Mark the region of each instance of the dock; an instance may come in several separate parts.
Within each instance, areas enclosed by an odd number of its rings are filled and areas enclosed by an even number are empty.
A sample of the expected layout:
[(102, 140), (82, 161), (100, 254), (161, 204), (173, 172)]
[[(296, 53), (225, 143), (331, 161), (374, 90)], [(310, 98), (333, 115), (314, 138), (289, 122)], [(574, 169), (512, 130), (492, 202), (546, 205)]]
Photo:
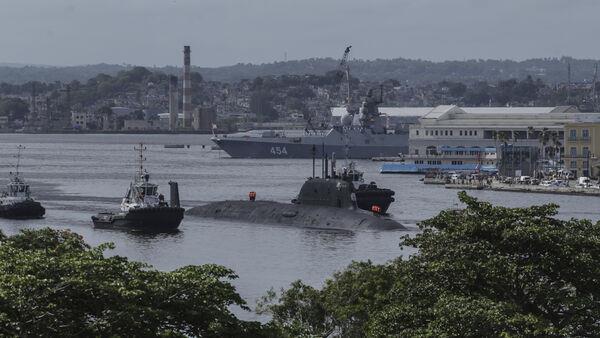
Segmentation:
[(538, 185), (516, 184), (509, 184), (493, 181), (489, 184), (486, 182), (473, 181), (471, 182), (461, 182), (445, 184), (445, 188), (450, 189), (473, 190), (484, 190), (501, 191), (516, 192), (531, 193), (554, 194), (568, 195), (591, 196), (595, 196), (600, 197), (600, 189), (594, 188), (570, 187), (542, 186)]

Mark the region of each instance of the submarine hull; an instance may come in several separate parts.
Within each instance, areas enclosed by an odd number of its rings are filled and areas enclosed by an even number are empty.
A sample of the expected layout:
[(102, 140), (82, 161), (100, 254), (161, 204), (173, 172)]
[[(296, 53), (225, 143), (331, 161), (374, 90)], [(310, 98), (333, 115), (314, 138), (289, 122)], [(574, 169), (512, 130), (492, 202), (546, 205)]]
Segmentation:
[(10, 219), (36, 219), (43, 218), (45, 212), (45, 208), (41, 206), (39, 202), (31, 200), (26, 200), (24, 201), (10, 204), (0, 205), (0, 217)]
[(117, 213), (101, 213), (92, 217), (93, 225), (98, 228), (117, 228), (138, 230), (161, 231), (172, 231), (177, 229), (183, 219), (185, 209), (178, 207), (153, 207), (151, 208), (146, 208), (132, 209), (127, 212)]
[(343, 230), (376, 229), (388, 230), (395, 229), (405, 229), (405, 227), (393, 219), (361, 210), (356, 210), (345, 208), (274, 202), (275, 201), (219, 201), (189, 209), (186, 213), (191, 216), (228, 220), (236, 220), (251, 223), (285, 225), (310, 228), (335, 229)]

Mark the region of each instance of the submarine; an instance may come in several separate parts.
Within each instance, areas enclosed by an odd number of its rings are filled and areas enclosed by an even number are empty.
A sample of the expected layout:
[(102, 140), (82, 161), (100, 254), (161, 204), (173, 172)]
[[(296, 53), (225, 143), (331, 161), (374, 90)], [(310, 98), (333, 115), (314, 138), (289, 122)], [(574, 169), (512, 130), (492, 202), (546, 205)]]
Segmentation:
[(337, 172), (335, 166), (335, 157), (332, 153), (331, 164), (331, 172), (329, 172), (327, 154), (322, 160), (322, 177), (314, 177), (314, 156), (313, 160), (313, 176), (309, 177), (302, 186), (297, 197), (289, 203), (284, 203), (272, 201), (256, 201), (256, 192), (250, 192), (248, 201), (230, 200), (214, 202), (188, 209), (185, 214), (192, 216), (225, 220), (237, 220), (251, 223), (284, 225), (300, 227), (342, 230), (371, 229), (389, 230), (394, 229), (405, 229), (405, 227), (387, 214), (387, 209), (394, 200), (392, 190), (379, 188), (374, 182), (367, 184), (363, 183), (362, 173), (356, 169), (353, 163)]

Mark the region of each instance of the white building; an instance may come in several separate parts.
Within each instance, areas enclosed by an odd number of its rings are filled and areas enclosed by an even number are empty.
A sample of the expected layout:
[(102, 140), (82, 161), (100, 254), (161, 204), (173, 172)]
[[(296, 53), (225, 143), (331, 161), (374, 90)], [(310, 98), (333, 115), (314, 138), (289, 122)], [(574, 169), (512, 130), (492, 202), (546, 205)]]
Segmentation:
[(92, 112), (71, 112), (71, 125), (73, 129), (86, 130), (90, 128), (92, 123), (98, 127), (98, 120)]
[(442, 105), (434, 108), (419, 118), (417, 123), (410, 126), (409, 131), (409, 154), (426, 154), (436, 152), (441, 146), (462, 147), (496, 147), (503, 142), (511, 143), (516, 145), (540, 147), (539, 134), (544, 129), (557, 133), (558, 138), (562, 140), (564, 133), (563, 128), (565, 124), (580, 119), (581, 115), (600, 121), (600, 113), (582, 113), (572, 106), (544, 107), (485, 107), (465, 108), (449, 105)]

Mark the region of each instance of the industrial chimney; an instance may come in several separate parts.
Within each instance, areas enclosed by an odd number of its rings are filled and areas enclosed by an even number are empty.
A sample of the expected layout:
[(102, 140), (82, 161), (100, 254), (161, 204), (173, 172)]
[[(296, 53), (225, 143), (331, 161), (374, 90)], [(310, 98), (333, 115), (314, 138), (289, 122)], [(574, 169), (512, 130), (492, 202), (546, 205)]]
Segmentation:
[(176, 76), (170, 76), (169, 83), (169, 130), (174, 132), (177, 128), (178, 118), (179, 113), (178, 90), (178, 80)]
[(183, 80), (183, 127), (187, 128), (191, 127), (192, 111), (191, 93), (192, 89), (191, 85), (190, 62), (190, 46), (184, 46), (184, 57)]

